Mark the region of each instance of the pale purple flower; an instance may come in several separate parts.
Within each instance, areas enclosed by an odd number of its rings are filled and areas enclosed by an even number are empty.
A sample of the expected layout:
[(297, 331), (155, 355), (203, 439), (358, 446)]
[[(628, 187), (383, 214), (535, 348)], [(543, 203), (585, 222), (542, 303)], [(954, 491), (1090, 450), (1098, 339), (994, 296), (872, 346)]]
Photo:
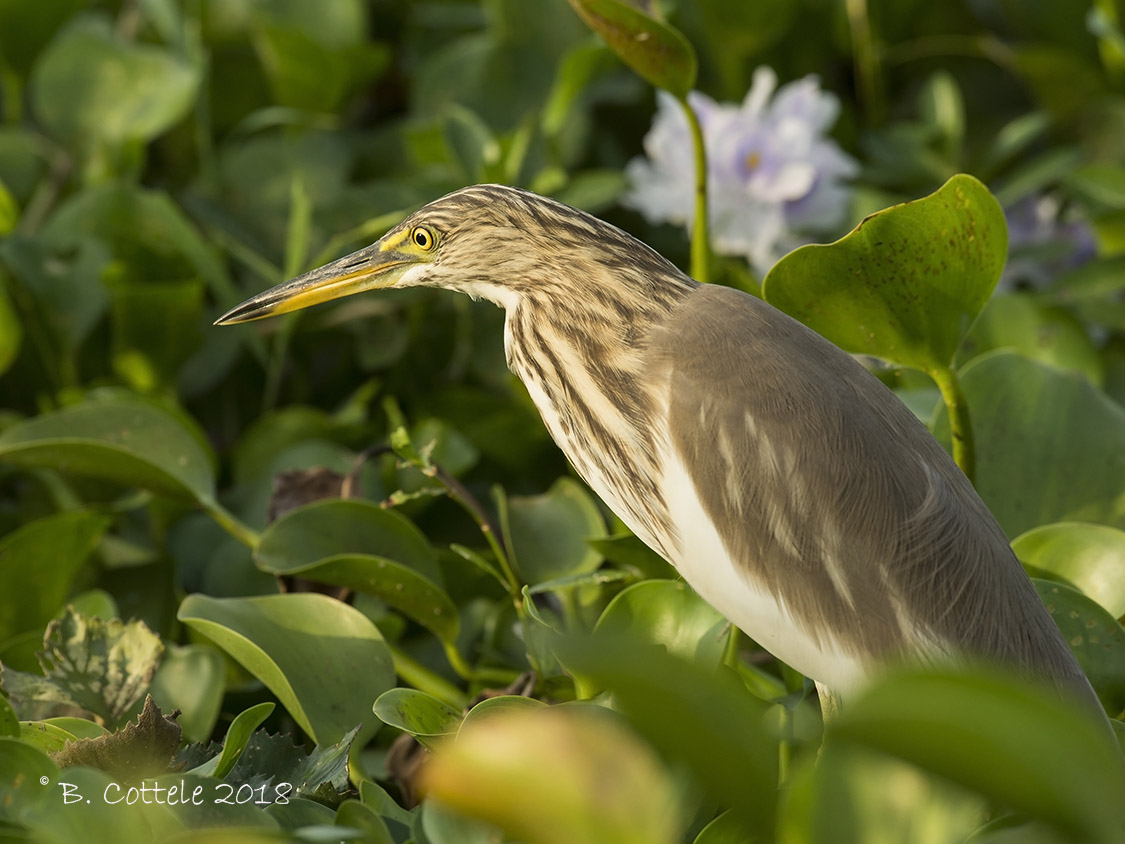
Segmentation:
[(1083, 218), (1065, 209), (1058, 196), (1048, 193), (1026, 196), (1005, 209), (1009, 238), (1009, 258), (999, 285), (1000, 289), (1010, 289), (1021, 286), (1045, 287), (1058, 276), (1096, 257), (1097, 249), (1094, 231)]
[[(850, 189), (843, 181), (855, 175), (859, 167), (825, 134), (835, 121), (840, 107), (834, 95), (822, 91), (812, 76), (777, 87), (777, 76), (768, 66), (756, 70), (752, 85), (741, 105), (718, 103), (695, 91), (687, 99), (701, 122), (708, 161), (709, 213), (713, 248), (721, 254), (744, 255), (758, 273), (764, 274), (785, 252), (809, 240), (809, 235), (833, 232), (845, 222), (850, 202)], [(682, 224), (690, 231), (694, 212), (694, 159), (688, 122), (679, 104), (669, 95), (660, 91), (653, 126), (643, 141), (647, 158), (633, 159), (625, 169), (631, 188), (623, 203), (640, 211), (649, 221)]]

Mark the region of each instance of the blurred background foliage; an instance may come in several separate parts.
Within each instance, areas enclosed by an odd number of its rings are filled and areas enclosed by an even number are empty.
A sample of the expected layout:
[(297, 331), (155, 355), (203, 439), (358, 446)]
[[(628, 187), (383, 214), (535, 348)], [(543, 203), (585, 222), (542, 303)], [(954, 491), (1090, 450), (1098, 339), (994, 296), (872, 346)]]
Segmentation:
[[(49, 0), (0, 0), (0, 681), (0, 828), (47, 840), (145, 840), (222, 823), (274, 840), (335, 823), (359, 841), (501, 841), (500, 833), (449, 808), (498, 823), (516, 841), (964, 841), (1122, 840), (1122, 773), (1078, 716), (991, 676), (904, 677), (879, 688), (822, 735), (809, 684), (734, 635), (575, 480), (504, 361), (500, 310), (438, 291), (389, 291), (244, 328), (213, 329), (212, 319), (249, 295), (374, 240), (414, 207), (466, 184), (497, 180), (551, 195), (620, 225), (686, 268), (690, 246), (680, 228), (653, 224), (619, 204), (654, 113), (654, 92), (586, 27), (566, 0)], [(860, 164), (846, 230), (875, 210), (930, 193), (959, 171), (980, 177), (1006, 210), (1011, 251), (1002, 282), (956, 354), (978, 442), (978, 488), (1011, 538), (1113, 717), (1125, 703), (1125, 203), (1125, 9), (1119, 0), (755, 0), (634, 3), (667, 19), (696, 47), (699, 90), (719, 101), (741, 101), (759, 64), (788, 81), (812, 73), (843, 105), (832, 135)], [(181, 709), (182, 746), (144, 771), (191, 771), (204, 782), (304, 784), (299, 801), (201, 812), (92, 806), (59, 813), (59, 778), (102, 792), (112, 767), (54, 757), (67, 740), (121, 734), (148, 690), (163, 710)], [(942, 438), (949, 438), (936, 387), (924, 374), (882, 366), (877, 371)], [(443, 797), (412, 809), (418, 786), (402, 735), (436, 746), (465, 734), (423, 784)], [(713, 258), (717, 281), (758, 293), (761, 282), (740, 257)], [(610, 687), (615, 712), (577, 701), (538, 721), (533, 700), (587, 699)], [(598, 628), (611, 645), (561, 637)], [(612, 769), (608, 794), (580, 788)], [(278, 731), (294, 732), (304, 747), (270, 745)], [(297, 505), (345, 490), (357, 501)], [(137, 619), (121, 631), (81, 619)], [(91, 699), (90, 653), (105, 672)], [(521, 710), (504, 729), (488, 713)], [(262, 768), (235, 762), (249, 745)]]

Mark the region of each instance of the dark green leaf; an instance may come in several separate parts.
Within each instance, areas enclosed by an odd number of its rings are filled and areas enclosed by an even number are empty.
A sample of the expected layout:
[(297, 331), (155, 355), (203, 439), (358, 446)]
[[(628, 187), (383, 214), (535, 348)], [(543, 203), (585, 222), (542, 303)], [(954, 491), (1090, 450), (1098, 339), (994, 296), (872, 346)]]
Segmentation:
[(683, 35), (670, 26), (656, 19), (649, 10), (627, 0), (570, 0), (571, 5), (583, 20), (606, 41), (607, 45), (627, 64), (648, 82), (656, 87), (664, 89), (679, 97), (683, 97), (695, 87), (697, 69), (695, 53), (691, 45)]
[(1033, 579), (1041, 598), (1068, 643), (1109, 714), (1119, 716), (1125, 709), (1125, 629), (1099, 605), (1073, 588), (1060, 583), (1045, 580)]
[(104, 771), (120, 781), (132, 784), (144, 778), (159, 775), (166, 771), (180, 743), (182, 731), (172, 716), (165, 716), (149, 695), (136, 722), (130, 722), (120, 730), (91, 738), (72, 740), (51, 755), (61, 769), (76, 766), (92, 767)]
[(377, 628), (363, 614), (340, 602), (318, 594), (305, 593), (247, 598), (214, 599), (201, 595), (190, 595), (182, 602), (177, 618), (209, 638), (271, 689), (302, 729), (320, 743), (339, 740), (350, 728), (366, 719), (371, 701), (395, 683), (391, 655)]
[(332, 558), (351, 555), (376, 556), (395, 562), (440, 586), (441, 578), (434, 550), (424, 535), (409, 521), (397, 513), (383, 509), (368, 500), (328, 499), (307, 505), (291, 512), (271, 524), (263, 534), (254, 555), (258, 563), (266, 571), (287, 572)]
[(61, 608), (70, 591), (73, 581), (111, 521), (103, 515), (85, 510), (74, 510), (36, 520), (0, 539), (0, 581), (5, 585), (0, 597), (0, 642), (22, 632), (42, 629)]
[(327, 558), (308, 565), (294, 565), (283, 567), (259, 566), (273, 574), (297, 575), (308, 580), (343, 586), (377, 596), (393, 607), (428, 629), (444, 641), (453, 642), (459, 633), (460, 623), (457, 607), (449, 596), (426, 577), (405, 566), (386, 558), (361, 554), (347, 554)]
[(587, 543), (587, 539), (605, 536), (605, 524), (597, 505), (583, 487), (569, 478), (561, 478), (543, 495), (510, 498), (506, 511), (501, 509), (501, 526), (517, 567), (526, 582), (533, 585), (568, 575), (592, 571), (601, 563), (601, 557)]
[(173, 645), (169, 647), (152, 681), (150, 693), (164, 711), (180, 710), (178, 722), (187, 741), (206, 741), (211, 736), (220, 713), (226, 681), (226, 663), (220, 651), (203, 643), (183, 646)]
[(830, 728), (828, 748), (833, 740), (877, 749), (936, 773), (996, 801), (1059, 826), (1078, 840), (1117, 841), (1125, 824), (1125, 806), (1118, 798), (1125, 788), (1125, 773), (1119, 752), (1096, 723), (1072, 705), (1038, 688), (1032, 688), (994, 673), (977, 674), (904, 673), (873, 685), (864, 696), (845, 707)]
[[(1125, 527), (1125, 412), (1080, 376), (1064, 374), (1015, 354), (999, 351), (972, 360), (960, 374), (972, 421), (977, 451), (976, 488), (1010, 538), (1039, 525), (1068, 520), (1098, 522)], [(941, 408), (934, 426), (935, 436), (944, 443), (949, 440), (947, 415)]]
[(195, 97), (200, 78), (199, 70), (169, 51), (154, 45), (125, 43), (114, 35), (107, 20), (93, 16), (80, 18), (56, 38), (38, 60), (30, 82), (31, 99), (40, 120), (55, 137), (80, 144), (100, 141), (115, 144), (133, 140), (150, 140), (168, 129), (186, 114)]
[(805, 246), (791, 253), (775, 265), (764, 281), (763, 292), (767, 301), (817, 331), (848, 352), (869, 355), (929, 372), (948, 366), (967, 329), (988, 300), (1005, 264), (1007, 236), (1003, 211), (984, 185), (971, 176), (957, 175), (929, 197), (892, 207), (867, 218), (849, 235), (833, 244)]
[(275, 704), (271, 702), (265, 702), (248, 708), (235, 717), (225, 735), (221, 753), (208, 762), (198, 768), (193, 772), (211, 775), (218, 779), (225, 779), (241, 756), (254, 732), (274, 710)]
[(204, 503), (212, 502), (214, 494), (214, 476), (210, 456), (205, 449), (203, 435), (188, 427), (185, 417), (173, 414), (155, 403), (129, 397), (111, 397), (101, 400), (95, 399), (13, 425), (0, 434), (0, 460), (27, 467), (50, 467), (65, 473), (102, 478)]

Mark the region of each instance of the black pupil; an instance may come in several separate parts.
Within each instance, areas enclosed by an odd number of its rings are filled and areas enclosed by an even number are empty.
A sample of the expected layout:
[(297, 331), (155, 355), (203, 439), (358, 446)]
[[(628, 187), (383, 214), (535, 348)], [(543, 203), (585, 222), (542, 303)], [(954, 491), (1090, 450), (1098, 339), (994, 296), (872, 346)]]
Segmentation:
[(424, 248), (428, 246), (429, 242), (429, 235), (423, 230), (416, 230), (414, 239), (417, 245)]

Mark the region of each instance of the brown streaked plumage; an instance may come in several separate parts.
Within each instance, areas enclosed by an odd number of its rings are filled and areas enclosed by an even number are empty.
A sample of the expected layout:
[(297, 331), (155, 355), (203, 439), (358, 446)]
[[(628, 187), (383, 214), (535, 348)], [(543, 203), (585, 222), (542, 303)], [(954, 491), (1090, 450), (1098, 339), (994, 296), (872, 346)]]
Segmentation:
[(697, 284), (648, 247), (616, 228), (562, 204), (517, 189), (485, 185), (457, 191), (416, 212), (372, 246), (253, 298), (217, 321), (239, 323), (380, 286), (433, 286), (491, 300), (506, 310), (505, 345), (509, 367), (525, 383), (551, 434), (583, 478), (643, 540), (669, 560), (702, 596), (771, 652), (835, 692), (846, 696), (882, 664), (898, 661), (936, 662), (966, 656), (1001, 662), (1100, 707), (1086, 679), (990, 513), (956, 465), (897, 398), (848, 354), (762, 301), (730, 289)]

